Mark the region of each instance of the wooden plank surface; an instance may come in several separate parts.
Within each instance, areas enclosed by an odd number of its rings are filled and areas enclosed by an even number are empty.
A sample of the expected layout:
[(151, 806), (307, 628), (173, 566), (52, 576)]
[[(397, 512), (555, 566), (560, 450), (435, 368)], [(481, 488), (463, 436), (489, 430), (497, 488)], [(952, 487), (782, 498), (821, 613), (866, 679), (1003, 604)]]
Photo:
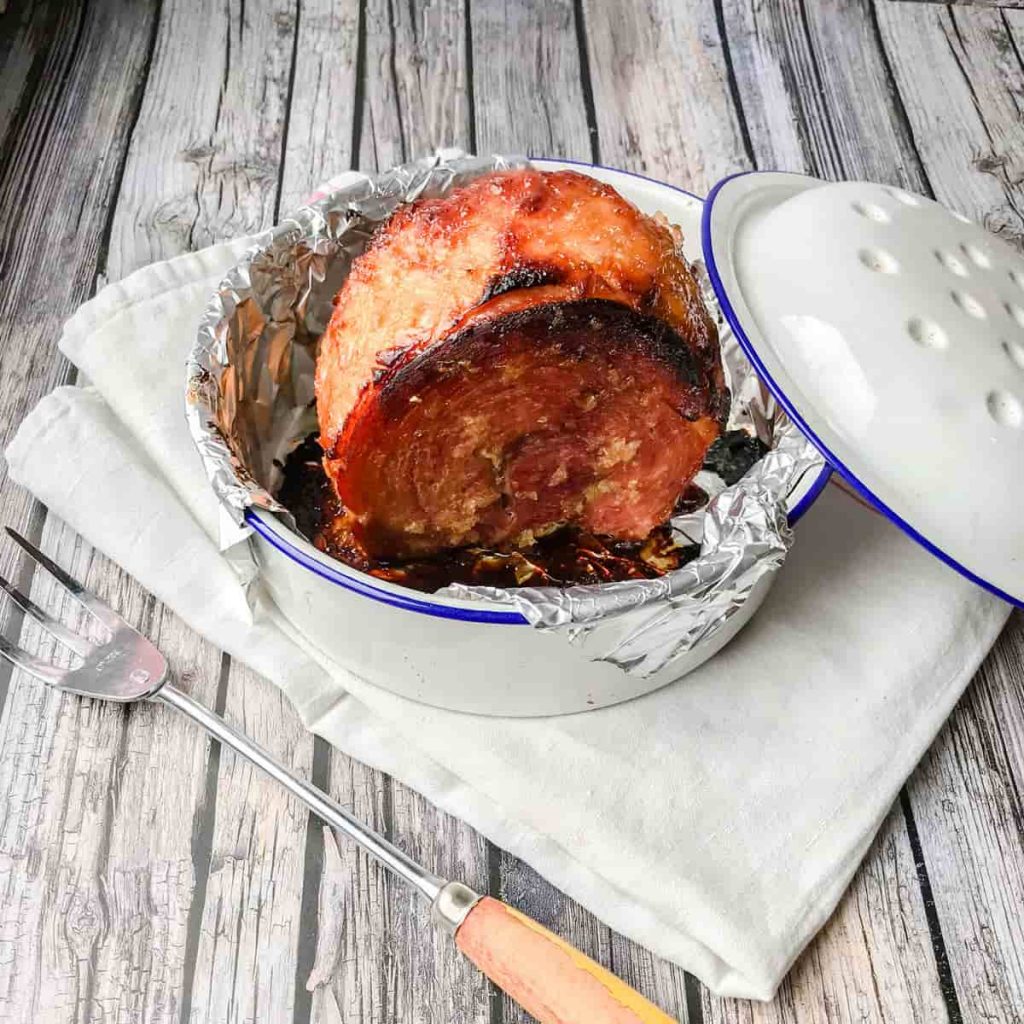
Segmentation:
[[(1021, 239), (1021, 15), (1012, 11), (877, 0), (611, 4), (596, 0), (250, 0), (220, 4), (166, 0), (160, 5), (14, 5), (0, 15), (0, 342), (0, 422), (6, 438), (33, 402), (68, 372), (53, 348), (61, 321), (104, 275), (112, 280), (147, 262), (271, 223), (325, 177), (353, 164), (373, 170), (444, 144), (600, 160), (703, 191), (722, 175), (751, 165), (888, 181), (935, 193), (1015, 241)], [(154, 707), (123, 712), (53, 696), (15, 677), (0, 728), (0, 1021), (512, 1021), (526, 1018), (430, 932), (421, 906), (349, 845), (340, 844), (254, 773)], [(221, 658), (107, 562), (0, 477), (6, 520), (43, 530), (43, 542), (158, 638), (196, 693), (426, 862), (523, 906), (684, 1021), (861, 1021), (1017, 1020), (1024, 1002), (1024, 858), (1020, 791), (1024, 765), (1024, 688), (1020, 618), (1006, 634), (889, 818), (840, 908), (769, 1005), (715, 999), (678, 968), (623, 939), (512, 858), (391, 780), (310, 739), (273, 687)], [(54, 237), (71, 253), (57, 290), (31, 253)], [(44, 580), (35, 582), (41, 600), (54, 599)], [(0, 572), (15, 564), (0, 547)]]
[[(3, 286), (0, 290), (0, 373), (7, 385), (0, 390), (0, 425), (5, 443), (30, 406), (70, 372), (54, 346), (62, 321), (91, 293), (107, 246), (110, 204), (116, 193), (148, 63), (156, 12), (152, 5), (111, 3), (87, 8), (78, 4), (18, 5), (4, 15), (18, 25), (11, 37), (21, 56), (4, 65), (0, 90), (4, 96), (0, 177), (0, 221)], [(134, 972), (135, 983), (121, 986), (120, 1005), (151, 1005), (154, 992), (176, 992), (181, 980), (174, 948), (133, 944), (133, 902), (145, 875), (166, 899), (161, 928), (171, 928), (182, 907), (180, 886), (160, 853), (164, 836), (153, 833), (138, 843), (144, 823), (136, 821), (133, 854), (142, 871), (109, 879), (102, 873), (111, 839), (108, 826), (117, 793), (134, 793), (140, 781), (132, 766), (120, 774), (117, 757), (131, 756), (124, 742), (124, 715), (116, 710), (60, 697), (5, 671), (2, 677), (6, 697), (0, 739), (4, 799), (0, 841), (0, 949), (0, 1019), (76, 1019), (77, 1007), (94, 1007), (103, 996), (84, 968), (103, 935), (114, 935), (120, 946), (119, 965)], [(176, 624), (136, 588), (102, 570), (89, 573), (92, 581), (160, 635), (170, 659), (185, 673), (191, 665)], [(38, 537), (43, 515), (28, 495), (8, 483), (5, 466), (0, 486), (5, 520)], [(74, 547), (79, 570), (91, 567), (90, 552), (52, 523), (47, 532), (47, 544)], [(3, 572), (30, 582), (6, 543), (0, 557)], [(5, 626), (17, 632), (18, 619)]]
[[(1024, 701), (1021, 697), (1021, 626), (1019, 612), (908, 787), (958, 1004), (965, 1021), (1024, 1020), (1024, 803)], [(1024, 13), (979, 8), (945, 9), (902, 6), (879, 9), (880, 30), (930, 189), (939, 198), (1018, 246), (1024, 241), (1022, 177), (1024, 146), (1019, 106), (1024, 84), (1020, 45), (1024, 44)]]
[[(113, 217), (107, 275), (113, 281), (147, 263), (272, 224), (275, 216), (288, 105), (296, 11), (288, 0), (258, 6), (207, 4), (198, 11), (194, 2), (163, 2), (154, 54)], [(173, 775), (142, 793), (136, 805), (125, 807), (110, 826), (114, 838), (139, 819), (158, 822), (170, 833), (177, 821), (177, 847), (171, 852), (187, 881), (185, 896), (189, 911), (169, 938), (186, 964), (166, 1019), (241, 1021), (254, 1018), (281, 1019), (291, 1015), (294, 998), (294, 966), (300, 923), (307, 817), (277, 787), (234, 757), (213, 751), (196, 778), (207, 783), (176, 808), (167, 796), (176, 789)], [(309, 771), (313, 743), (295, 714), (272, 686), (240, 667), (217, 660), (219, 671), (206, 683), (208, 703), (217, 698), (220, 711), (297, 771)], [(179, 750), (206, 752), (209, 743), (195, 728), (166, 746), (161, 735), (131, 722), (127, 741), (148, 749), (163, 763), (174, 764)], [(151, 900), (148, 918), (157, 922), (166, 915), (163, 906)], [(192, 635), (196, 656), (210, 657), (211, 647)], [(119, 871), (118, 844), (111, 843), (109, 871)], [(185, 95), (182, 68), (196, 69)], [(96, 975), (104, 975), (105, 961), (94, 958)]]

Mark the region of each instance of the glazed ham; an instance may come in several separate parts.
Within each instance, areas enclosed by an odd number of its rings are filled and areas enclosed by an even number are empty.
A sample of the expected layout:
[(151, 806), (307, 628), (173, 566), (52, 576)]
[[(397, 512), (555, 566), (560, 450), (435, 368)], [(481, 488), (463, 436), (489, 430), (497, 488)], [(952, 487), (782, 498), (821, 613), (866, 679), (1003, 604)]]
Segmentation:
[(404, 558), (470, 544), (506, 549), (522, 546), (566, 524), (620, 539), (639, 539), (668, 517), (719, 431), (727, 406), (715, 328), (702, 305), (695, 282), (669, 228), (644, 215), (609, 187), (577, 173), (518, 170), (484, 176), (442, 198), (422, 200), (398, 209), (354, 263), (321, 344), (317, 367), (317, 403), (325, 467), (361, 544), (375, 557)]

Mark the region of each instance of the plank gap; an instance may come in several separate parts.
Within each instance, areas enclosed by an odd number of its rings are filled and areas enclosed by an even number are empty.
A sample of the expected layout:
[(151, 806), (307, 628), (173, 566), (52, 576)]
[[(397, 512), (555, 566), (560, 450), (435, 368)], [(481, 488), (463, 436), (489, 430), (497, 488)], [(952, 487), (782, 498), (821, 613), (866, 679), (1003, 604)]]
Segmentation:
[(935, 197), (920, 151), (910, 118), (894, 72), (878, 19), (876, 4), (872, 3), (868, 5), (871, 27), (886, 77), (890, 98), (898, 119), (899, 132), (908, 144), (915, 160), (918, 187), (931, 198)]
[(360, 0), (358, 10), (357, 40), (352, 123), (352, 132), (350, 154), (351, 167), (357, 167), (362, 142), (363, 122), (363, 111), (366, 104), (365, 93), (367, 35), (366, 22), (366, 0)]
[[(3, 630), (4, 637), (15, 644), (19, 642), (26, 614), (9, 597), (5, 597), (5, 604), (8, 614)], [(39, 546), (47, 513), (46, 507), (34, 500), (29, 511), (28, 525), (21, 532), (35, 546)], [(21, 554), (16, 562), (17, 570), (12, 576), (14, 585), (25, 595), (30, 594), (37, 564), (25, 554)], [(5, 659), (0, 659), (0, 719), (6, 708), (13, 670), (12, 664)]]
[(941, 995), (945, 1003), (950, 1024), (962, 1024), (963, 1019), (958, 996), (947, 953), (945, 941), (938, 916), (921, 843), (907, 790), (905, 785), (900, 792), (900, 803), (922, 898), (924, 912), (931, 940)]
[(98, 244), (96, 260), (96, 275), (91, 293), (94, 297), (101, 284), (105, 285), (107, 281), (107, 264), (116, 211), (119, 205), (133, 136), (140, 117), (144, 97), (149, 80), (160, 27), (163, 0), (154, 0), (155, 6), (153, 11), (146, 53), (135, 89), (130, 100), (129, 124), (123, 148), (119, 154), (117, 166), (113, 176), (110, 210)]
[[(183, 971), (180, 1022), (186, 1024), (190, 1021), (195, 968), (208, 887), (215, 822), (220, 759), (222, 747), (219, 741), (211, 737), (202, 802), (193, 821), (192, 852), (194, 883), (187, 919)], [(217, 715), (224, 717), (231, 661), (227, 654), (222, 654), (214, 710)]]
[(574, 20), (577, 42), (581, 85), (591, 152), (591, 161), (595, 164), (601, 164), (601, 151), (592, 78), (590, 70), (588, 46), (583, 0), (573, 0)]
[(468, 135), (470, 152), (477, 156), (476, 107), (474, 88), (472, 15), (471, 8), (472, 0), (465, 0), (464, 5), (465, 40), (466, 82), (466, 91), (468, 126)]
[(753, 143), (743, 104), (732, 58), (730, 43), (726, 26), (723, 5), (723, 0), (714, 0), (715, 19), (721, 43), (729, 90), (732, 102), (738, 121), (743, 145), (751, 167), (758, 169)]
[(294, 12), (294, 24), (291, 51), (291, 59), (285, 97), (284, 116), (281, 134), (281, 143), (276, 192), (273, 211), (273, 222), (276, 226), (280, 219), (282, 199), (284, 194), (284, 184), (289, 131), (295, 87), (301, 14), (301, 0), (296, 0)]
[[(300, 903), (300, 928), (296, 955), (293, 1024), (309, 1024), (312, 1012), (312, 994), (307, 988), (307, 981), (315, 965), (319, 928), (319, 898), (324, 866), (324, 843), (323, 822), (310, 811), (306, 831), (302, 891)], [(330, 793), (332, 751), (329, 742), (315, 734), (310, 779), (313, 785), (325, 793)]]
[(704, 1024), (703, 1002), (701, 992), (702, 985), (697, 978), (688, 972), (684, 972), (684, 984), (685, 1002), (687, 1013), (687, 1024)]

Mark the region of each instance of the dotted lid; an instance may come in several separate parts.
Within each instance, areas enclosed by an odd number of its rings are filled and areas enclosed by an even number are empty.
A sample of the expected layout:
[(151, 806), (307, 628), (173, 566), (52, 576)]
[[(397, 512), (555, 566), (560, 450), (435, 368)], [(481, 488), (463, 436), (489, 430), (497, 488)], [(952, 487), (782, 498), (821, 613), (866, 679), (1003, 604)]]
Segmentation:
[(723, 311), (766, 385), (823, 454), (862, 496), (943, 561), (1004, 599), (1024, 605), (1024, 259), (1008, 244), (930, 199), (876, 183), (830, 183), (790, 173), (749, 173), (720, 181), (706, 203), (702, 227), (703, 254)]

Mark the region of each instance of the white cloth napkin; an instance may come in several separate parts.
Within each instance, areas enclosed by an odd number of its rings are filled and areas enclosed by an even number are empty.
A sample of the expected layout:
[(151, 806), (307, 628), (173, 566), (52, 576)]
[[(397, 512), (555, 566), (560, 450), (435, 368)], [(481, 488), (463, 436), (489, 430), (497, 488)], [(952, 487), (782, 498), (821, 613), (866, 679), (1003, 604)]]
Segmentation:
[(889, 524), (830, 487), (797, 529), (795, 548), (764, 608), (730, 646), (691, 676), (632, 703), (575, 716), (536, 720), (472, 718), (407, 702), (325, 663), (267, 616), (253, 624), (236, 577), (216, 548), (218, 511), (183, 419), (183, 365), (200, 312), (220, 277), (247, 246), (242, 240), (144, 269), (99, 294), (68, 322), (60, 346), (93, 386), (58, 389), (30, 414), (6, 453), (12, 476), (214, 643), (283, 687), (309, 727), (346, 752), (387, 771), (523, 859), (617, 930), (693, 972), (718, 994), (769, 999), (792, 961), (832, 911), (903, 781), (934, 736), (1006, 620), (1007, 608), (937, 563)]

